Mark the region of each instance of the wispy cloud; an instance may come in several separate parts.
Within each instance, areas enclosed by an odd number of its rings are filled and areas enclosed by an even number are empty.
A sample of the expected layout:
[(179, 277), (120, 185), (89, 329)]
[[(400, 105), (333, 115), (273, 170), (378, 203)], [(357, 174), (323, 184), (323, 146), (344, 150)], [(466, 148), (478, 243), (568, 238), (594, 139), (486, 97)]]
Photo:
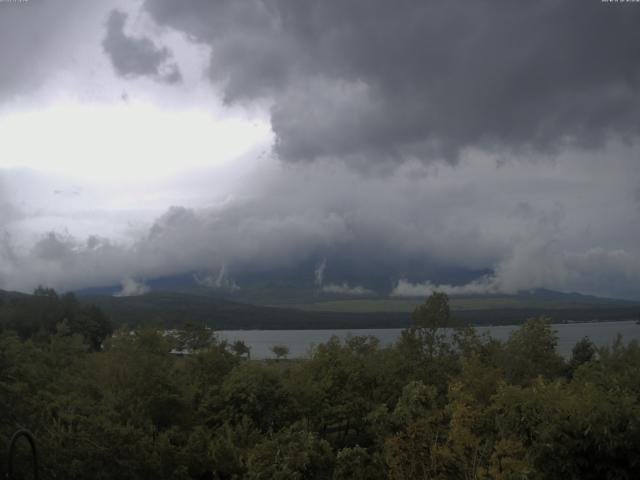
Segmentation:
[(116, 297), (123, 297), (138, 296), (143, 295), (149, 292), (150, 288), (142, 282), (136, 280), (132, 278), (126, 278), (121, 281), (122, 289), (113, 295)]
[(230, 278), (227, 271), (226, 265), (223, 264), (220, 268), (217, 276), (209, 275), (202, 276), (197, 274), (194, 275), (194, 279), (196, 283), (207, 288), (214, 289), (218, 289), (233, 292), (240, 290), (240, 288), (237, 284), (234, 279)]
[(361, 296), (374, 294), (375, 293), (371, 290), (359, 285), (352, 286), (345, 282), (340, 284), (330, 284), (322, 286), (322, 291), (328, 293), (341, 294), (346, 295)]
[(327, 264), (326, 259), (323, 259), (317, 266), (314, 272), (315, 285), (320, 288), (322, 287), (324, 279), (324, 274), (326, 267)]

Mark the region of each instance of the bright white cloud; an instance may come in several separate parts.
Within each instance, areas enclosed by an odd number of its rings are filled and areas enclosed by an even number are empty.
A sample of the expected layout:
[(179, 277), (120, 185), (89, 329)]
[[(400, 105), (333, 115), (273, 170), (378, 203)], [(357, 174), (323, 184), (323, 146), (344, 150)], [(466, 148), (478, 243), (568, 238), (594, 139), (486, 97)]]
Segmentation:
[(142, 282), (137, 281), (132, 278), (126, 278), (121, 281), (122, 289), (118, 292), (113, 295), (116, 297), (121, 297), (138, 296), (143, 295), (149, 292), (150, 288)]
[(517, 244), (510, 256), (501, 261), (495, 268), (495, 273), (462, 285), (438, 284), (430, 281), (418, 282), (411, 282), (406, 279), (399, 279), (390, 295), (396, 297), (425, 297), (437, 291), (452, 295), (514, 294), (519, 292), (543, 288), (547, 288), (570, 292), (574, 291), (589, 294), (617, 296), (631, 298), (638, 298), (638, 290), (636, 286), (640, 281), (640, 256), (620, 249), (610, 250), (600, 247), (581, 252), (566, 252), (558, 251), (556, 246), (536, 244), (532, 245)]
[(446, 284), (435, 284), (429, 281), (417, 283), (413, 283), (405, 279), (400, 279), (389, 296), (396, 297), (426, 298), (435, 292), (441, 292), (450, 295), (487, 294), (494, 293), (517, 293), (514, 291), (502, 292), (493, 278), (481, 279), (483, 280), (474, 281), (464, 285), (457, 286)]
[(357, 296), (370, 295), (375, 293), (371, 290), (359, 285), (352, 286), (346, 282), (344, 282), (340, 284), (329, 284), (322, 287), (322, 291), (326, 293), (330, 293)]
[(259, 148), (268, 149), (272, 140), (268, 123), (240, 118), (216, 118), (204, 110), (170, 111), (142, 104), (108, 105), (90, 105), (68, 104), (37, 111), (6, 113), (0, 116), (0, 167), (21, 167), (78, 177), (111, 182), (146, 182), (149, 178), (166, 177), (197, 168), (214, 165), (230, 161)]

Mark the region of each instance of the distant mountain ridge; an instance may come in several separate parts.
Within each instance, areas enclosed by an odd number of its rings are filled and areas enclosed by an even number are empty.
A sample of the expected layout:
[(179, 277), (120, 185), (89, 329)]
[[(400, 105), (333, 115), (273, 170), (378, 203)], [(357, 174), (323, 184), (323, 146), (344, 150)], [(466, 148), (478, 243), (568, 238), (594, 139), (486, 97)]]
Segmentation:
[(19, 292), (11, 291), (0, 290), (0, 301), (3, 302), (8, 301), (15, 298), (19, 298), (24, 297), (29, 295), (24, 293)]
[[(261, 305), (244, 303), (208, 295), (153, 290), (139, 296), (116, 297), (111, 294), (99, 294), (79, 293), (78, 297), (82, 303), (96, 304), (109, 316), (115, 325), (127, 324), (133, 326), (147, 324), (175, 328), (189, 321), (208, 325), (216, 329), (320, 329), (403, 328), (410, 325), (410, 312), (426, 299), (361, 298), (357, 299), (345, 298), (329, 300), (315, 298), (314, 302), (293, 304)], [(542, 315), (550, 317), (555, 322), (634, 320), (640, 318), (640, 302), (602, 298), (574, 293), (564, 293), (544, 289), (512, 295), (471, 295), (451, 297), (450, 303), (454, 317), (464, 322), (481, 325), (518, 324), (529, 318)], [(25, 293), (0, 291), (0, 307), (11, 304), (12, 299), (29, 296)]]
[(79, 298), (86, 302), (96, 304), (106, 312), (116, 324), (140, 325), (151, 324), (172, 328), (179, 327), (186, 322), (193, 322), (207, 325), (219, 330), (250, 329), (326, 329), (407, 327), (411, 320), (405, 312), (381, 312), (375, 313), (353, 312), (315, 312), (234, 302), (209, 296), (195, 295), (176, 292), (151, 292), (140, 296), (120, 297), (97, 295), (84, 295)]
[[(326, 291), (314, 284), (312, 279), (306, 277), (298, 281), (296, 275), (280, 277), (253, 279), (250, 283), (244, 282), (237, 288), (229, 288), (227, 284), (216, 287), (214, 283), (217, 279), (209, 277), (201, 273), (193, 272), (149, 279), (140, 279), (143, 284), (148, 287), (150, 292), (171, 292), (210, 297), (244, 303), (263, 305), (286, 306), (338, 300), (379, 299), (389, 299), (390, 289), (382, 290), (367, 289), (363, 294), (341, 293), (334, 291)], [(450, 296), (455, 299), (481, 299), (486, 302), (497, 299), (509, 299), (527, 302), (532, 301), (537, 303), (553, 301), (568, 304), (574, 303), (587, 304), (635, 304), (639, 301), (601, 297), (573, 292), (566, 293), (542, 288), (511, 294), (468, 294)], [(79, 289), (74, 292), (80, 296), (105, 295), (115, 295), (122, 291), (120, 284)], [(423, 300), (423, 297), (392, 297), (400, 300)]]
[[(418, 305), (424, 302), (424, 298), (407, 299), (375, 298), (321, 300), (317, 297), (315, 302), (262, 305), (250, 304), (207, 295), (153, 290), (143, 295), (124, 297), (82, 294), (80, 298), (86, 302), (95, 303), (111, 316), (115, 323), (135, 325), (149, 323), (175, 327), (186, 321), (193, 321), (206, 324), (218, 329), (283, 329), (404, 328), (410, 324), (410, 312)], [(567, 294), (548, 290), (540, 290), (514, 295), (472, 295), (452, 297), (450, 302), (454, 317), (462, 321), (479, 325), (518, 324), (531, 317), (544, 315), (557, 322), (634, 320), (640, 317), (640, 302), (602, 298), (574, 293)]]

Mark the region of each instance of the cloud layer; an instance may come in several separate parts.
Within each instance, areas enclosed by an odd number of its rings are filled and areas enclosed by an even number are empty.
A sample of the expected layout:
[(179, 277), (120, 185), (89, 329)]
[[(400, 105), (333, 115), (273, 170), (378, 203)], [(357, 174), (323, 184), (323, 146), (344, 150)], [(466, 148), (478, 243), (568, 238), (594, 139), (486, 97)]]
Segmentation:
[(376, 160), (387, 162), (409, 158), (457, 160), (465, 148), (481, 148), (506, 154), (533, 152), (549, 154), (571, 145), (586, 147), (601, 146), (610, 136), (635, 137), (640, 126), (640, 76), (638, 51), (640, 10), (597, 2), (541, 0), (524, 5), (491, 0), (481, 0), (463, 5), (432, 0), (404, 0), (397, 2), (363, 0), (310, 2), (297, 0), (195, 1), (186, 3), (167, 0), (145, 0), (146, 9), (158, 24), (170, 27), (211, 48), (208, 76), (229, 102), (272, 101), (271, 121), (278, 140), (275, 148), (281, 158), (291, 161), (338, 157), (369, 166)]
[(320, 1), (280, 0), (166, 1), (32, 0), (24, 4), (0, 3), (0, 169), (0, 288), (29, 290), (42, 283), (62, 290), (123, 283), (123, 293), (145, 291), (137, 280), (185, 273), (206, 288), (241, 292), (249, 277), (268, 281), (277, 272), (295, 272), (313, 291), (350, 295), (376, 293), (423, 295), (436, 288), (453, 293), (511, 292), (542, 287), (640, 299), (640, 182), (638, 129), (640, 125), (639, 8), (611, 3), (543, 0), (520, 5), (484, 0), (463, 5), (431, 1)]
[[(371, 292), (419, 295), (438, 287), (451, 293), (507, 293), (541, 287), (627, 297), (640, 297), (640, 259), (637, 243), (640, 216), (633, 197), (638, 178), (630, 173), (638, 150), (612, 146), (607, 152), (619, 159), (602, 166), (600, 154), (580, 157), (580, 169), (570, 155), (556, 163), (509, 163), (497, 168), (494, 159), (477, 157), (452, 167), (427, 168), (409, 164), (384, 177), (362, 175), (342, 164), (285, 166), (273, 160), (247, 160), (246, 173), (228, 195), (208, 206), (174, 206), (131, 229), (131, 216), (116, 217), (108, 210), (95, 210), (91, 225), (69, 230), (80, 211), (63, 213), (56, 228), (54, 202), (43, 199), (39, 207), (21, 208), (7, 197), (1, 202), (5, 236), (2, 245), (0, 278), (4, 288), (29, 289), (41, 282), (62, 289), (119, 283), (124, 278), (153, 278), (196, 271), (201, 284), (211, 288), (242, 289), (244, 278), (284, 269), (307, 269), (309, 286), (332, 293), (363, 295)], [(38, 190), (28, 185), (34, 178), (10, 176), (14, 188)], [(199, 174), (204, 184), (220, 175), (222, 166)], [(57, 200), (68, 209), (82, 194)], [(108, 233), (110, 229), (123, 232), (119, 239)], [(102, 218), (108, 228), (98, 228)]]

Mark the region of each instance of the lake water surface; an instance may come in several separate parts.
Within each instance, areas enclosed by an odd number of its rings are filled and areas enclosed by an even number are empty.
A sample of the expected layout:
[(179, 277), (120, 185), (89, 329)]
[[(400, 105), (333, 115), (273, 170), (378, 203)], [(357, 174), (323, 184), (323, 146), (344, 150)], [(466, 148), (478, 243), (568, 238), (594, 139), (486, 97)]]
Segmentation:
[[(281, 344), (289, 347), (290, 351), (289, 358), (299, 358), (307, 356), (313, 345), (326, 342), (334, 335), (342, 339), (349, 335), (358, 336), (368, 335), (377, 337), (383, 345), (388, 345), (396, 341), (399, 337), (402, 329), (358, 329), (354, 330), (252, 330), (222, 331), (218, 332), (221, 338), (231, 341), (242, 340), (250, 347), (252, 358), (258, 359), (275, 357), (270, 349), (275, 345)], [(618, 334), (622, 335), (625, 342), (634, 339), (640, 341), (640, 327), (635, 321), (631, 321), (552, 324), (557, 333), (558, 341), (557, 351), (563, 355), (568, 356), (576, 342), (586, 336), (598, 346), (612, 345)], [(492, 327), (476, 327), (479, 333), (489, 332), (495, 339), (506, 340), (510, 334), (518, 326), (496, 326)]]

